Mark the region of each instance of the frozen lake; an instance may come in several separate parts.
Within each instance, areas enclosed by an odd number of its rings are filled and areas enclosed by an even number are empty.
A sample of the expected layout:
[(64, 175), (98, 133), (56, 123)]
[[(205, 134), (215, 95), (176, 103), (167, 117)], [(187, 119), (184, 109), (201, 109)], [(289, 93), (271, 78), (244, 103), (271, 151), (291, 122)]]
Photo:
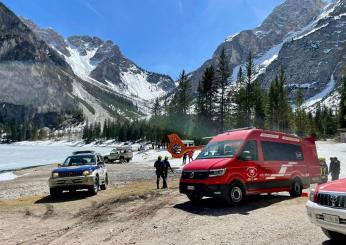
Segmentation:
[(112, 148), (110, 147), (100, 147), (74, 146), (74, 147), (66, 145), (60, 144), (62, 145), (39, 145), (41, 144), (33, 145), (12, 145), (0, 144), (0, 171), (17, 169), (22, 168), (41, 165), (45, 165), (55, 163), (62, 163), (68, 155), (71, 155), (73, 151), (82, 150), (94, 150), (103, 154), (109, 153)]
[[(108, 154), (115, 145), (102, 145), (98, 146), (92, 145), (83, 145), (79, 142), (22, 142), (10, 145), (0, 144), (0, 172), (28, 167), (58, 163), (62, 163), (68, 155), (77, 150), (95, 150), (103, 155)], [(325, 157), (329, 166), (329, 157), (338, 157), (341, 163), (341, 173), (340, 177), (346, 178), (346, 143), (336, 143), (329, 141), (317, 141), (317, 149), (319, 157)], [(171, 158), (167, 151), (150, 150), (143, 152), (134, 152), (134, 156), (133, 161), (137, 163), (143, 163), (151, 166), (160, 154), (163, 157), (167, 155)], [(14, 174), (8, 172), (6, 173), (0, 173), (0, 181), (12, 179), (16, 177)], [(170, 159), (172, 167), (177, 167), (181, 166), (181, 159)], [(139, 147), (137, 145), (133, 145), (134, 149)], [(197, 156), (198, 152), (196, 152), (194, 158)]]

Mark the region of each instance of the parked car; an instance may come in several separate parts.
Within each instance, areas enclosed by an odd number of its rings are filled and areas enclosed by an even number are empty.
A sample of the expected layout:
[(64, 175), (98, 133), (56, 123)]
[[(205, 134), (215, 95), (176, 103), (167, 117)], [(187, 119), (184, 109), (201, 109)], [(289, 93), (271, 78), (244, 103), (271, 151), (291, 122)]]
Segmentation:
[(103, 160), (102, 156), (98, 153), (92, 152), (74, 152), (71, 156), (67, 157), (67, 158), (63, 164), (59, 165), (59, 167), (53, 170), (49, 179), (49, 184), (50, 192), (51, 196), (57, 196), (61, 194), (64, 190), (68, 190), (69, 192), (73, 192), (79, 189), (87, 189), (91, 194), (95, 195), (100, 190), (106, 190), (108, 183), (108, 173)]
[(309, 195), (309, 199), (306, 205), (307, 209), (307, 213), (312, 223), (316, 224), (316, 225), (321, 227), (324, 233), (331, 239), (335, 240), (346, 241), (346, 179), (341, 179), (339, 180), (319, 185), (315, 189), (310, 191)]
[(123, 162), (129, 162), (132, 160), (133, 156), (133, 152), (130, 146), (125, 146), (121, 147), (118, 147), (112, 150), (109, 155), (105, 155), (104, 157), (105, 163), (118, 161)]
[(184, 166), (180, 182), (180, 192), (185, 193), (191, 201), (198, 201), (205, 196), (223, 198), (230, 204), (240, 204), (246, 195), (277, 192), (288, 191), (292, 197), (297, 197), (301, 196), (303, 188), (309, 187), (311, 183), (320, 183), (320, 163), (317, 156), (315, 141), (311, 138), (302, 139), (298, 137), (282, 133), (253, 128), (242, 129), (229, 131), (216, 136), (207, 144), (195, 160)]

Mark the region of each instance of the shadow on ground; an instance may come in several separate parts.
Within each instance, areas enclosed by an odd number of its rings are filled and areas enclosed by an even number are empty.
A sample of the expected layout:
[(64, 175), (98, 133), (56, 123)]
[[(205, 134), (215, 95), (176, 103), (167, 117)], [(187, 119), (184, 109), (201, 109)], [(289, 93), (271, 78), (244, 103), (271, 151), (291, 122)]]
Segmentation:
[(190, 213), (199, 215), (210, 216), (221, 216), (231, 214), (237, 214), (248, 215), (250, 211), (251, 211), (269, 206), (273, 204), (281, 202), (292, 198), (288, 196), (270, 195), (256, 195), (254, 196), (248, 196), (244, 203), (238, 206), (229, 206), (226, 202), (221, 199), (213, 198), (206, 198), (197, 203), (193, 203), (189, 201), (184, 203), (177, 204), (173, 207)]
[(90, 197), (90, 194), (86, 191), (77, 191), (73, 193), (65, 192), (63, 193), (57, 197), (53, 197), (49, 195), (42, 198), (36, 201), (35, 204), (40, 204), (55, 203), (66, 202), (79, 200), (84, 199)]

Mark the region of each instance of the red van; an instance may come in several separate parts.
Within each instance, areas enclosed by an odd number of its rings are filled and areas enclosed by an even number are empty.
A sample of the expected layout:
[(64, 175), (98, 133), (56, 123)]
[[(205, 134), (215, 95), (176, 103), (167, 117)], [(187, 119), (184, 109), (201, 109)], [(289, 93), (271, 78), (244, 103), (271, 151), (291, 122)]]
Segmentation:
[(184, 166), (180, 182), (180, 192), (186, 194), (191, 201), (197, 201), (205, 196), (223, 198), (230, 204), (238, 204), (243, 200), (246, 195), (277, 192), (288, 191), (292, 197), (296, 197), (301, 196), (303, 188), (308, 188), (311, 183), (320, 183), (320, 163), (318, 158), (314, 139), (310, 138), (303, 139), (282, 133), (253, 128), (235, 130), (226, 132), (216, 136), (207, 144), (195, 160)]

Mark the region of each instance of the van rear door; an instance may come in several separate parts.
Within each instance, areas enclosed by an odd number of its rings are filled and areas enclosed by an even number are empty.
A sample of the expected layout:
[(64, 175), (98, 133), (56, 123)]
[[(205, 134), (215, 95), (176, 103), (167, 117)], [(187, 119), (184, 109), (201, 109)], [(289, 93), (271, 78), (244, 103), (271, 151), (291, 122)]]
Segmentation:
[(313, 138), (304, 138), (302, 146), (303, 146), (303, 148), (305, 159), (305, 163), (307, 166), (307, 177), (309, 178), (310, 184), (315, 183), (321, 183), (321, 173), (320, 164), (317, 153), (315, 141)]

